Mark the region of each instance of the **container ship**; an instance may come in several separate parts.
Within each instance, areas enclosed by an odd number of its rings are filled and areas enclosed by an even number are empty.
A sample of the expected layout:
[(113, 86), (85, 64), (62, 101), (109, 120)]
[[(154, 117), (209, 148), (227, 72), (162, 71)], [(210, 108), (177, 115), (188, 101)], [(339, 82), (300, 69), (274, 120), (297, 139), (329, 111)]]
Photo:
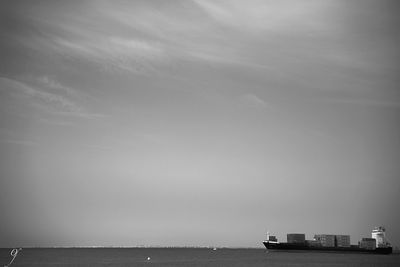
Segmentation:
[(268, 251), (280, 250), (283, 251), (308, 251), (327, 252), (350, 253), (388, 254), (392, 254), (392, 248), (390, 244), (386, 239), (385, 228), (381, 226), (382, 227), (375, 227), (372, 231), (371, 238), (362, 238), (357, 245), (350, 245), (350, 235), (316, 234), (313, 240), (305, 240), (305, 234), (297, 233), (293, 233), (287, 234), (287, 243), (278, 242), (277, 237), (267, 234), (267, 239), (263, 243)]

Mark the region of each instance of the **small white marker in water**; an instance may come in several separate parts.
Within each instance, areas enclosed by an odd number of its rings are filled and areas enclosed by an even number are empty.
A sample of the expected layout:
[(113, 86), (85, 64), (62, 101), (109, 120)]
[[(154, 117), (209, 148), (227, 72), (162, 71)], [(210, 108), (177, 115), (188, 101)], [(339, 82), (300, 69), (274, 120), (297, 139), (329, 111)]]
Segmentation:
[(150, 257), (147, 257), (148, 262), (150, 259)]

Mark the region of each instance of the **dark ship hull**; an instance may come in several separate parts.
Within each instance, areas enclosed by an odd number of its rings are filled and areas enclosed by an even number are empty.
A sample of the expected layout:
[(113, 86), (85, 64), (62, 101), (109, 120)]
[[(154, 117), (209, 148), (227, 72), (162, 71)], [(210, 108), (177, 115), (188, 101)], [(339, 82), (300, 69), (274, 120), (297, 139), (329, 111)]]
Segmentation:
[(368, 249), (361, 248), (357, 246), (345, 247), (333, 247), (311, 246), (306, 244), (284, 243), (275, 242), (263, 241), (263, 243), (268, 250), (294, 251), (326, 252), (349, 253), (357, 253), (380, 254), (392, 254), (392, 247), (380, 247), (372, 250)]

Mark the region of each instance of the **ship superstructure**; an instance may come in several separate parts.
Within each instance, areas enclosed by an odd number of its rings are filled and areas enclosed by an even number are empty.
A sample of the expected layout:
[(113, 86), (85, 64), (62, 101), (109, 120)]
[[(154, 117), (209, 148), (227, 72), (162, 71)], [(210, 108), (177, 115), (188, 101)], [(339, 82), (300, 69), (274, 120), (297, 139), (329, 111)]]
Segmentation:
[(380, 227), (376, 227), (372, 230), (371, 237), (371, 238), (375, 239), (376, 243), (376, 247), (378, 248), (382, 247), (386, 247), (390, 246), (390, 244), (387, 240), (386, 238), (385, 227), (381, 226)]

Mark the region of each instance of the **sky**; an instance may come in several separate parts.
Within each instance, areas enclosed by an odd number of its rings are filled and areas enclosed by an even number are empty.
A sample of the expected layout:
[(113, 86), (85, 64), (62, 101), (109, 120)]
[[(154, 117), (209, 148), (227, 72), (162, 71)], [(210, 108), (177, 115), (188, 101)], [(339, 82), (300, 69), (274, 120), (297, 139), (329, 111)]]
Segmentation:
[(354, 245), (363, 237), (369, 237), (374, 226), (386, 226), (389, 242), (400, 247), (400, 215), (396, 207), (400, 200), (400, 67), (399, 3), (394, 0), (351, 0), (213, 1), (209, 0), (93, 1), (26, 1), (4, 0), (0, 5), (0, 247), (28, 246), (204, 246), (261, 247), (267, 231), (285, 242), (287, 233), (305, 233), (308, 240), (315, 234), (349, 234)]

